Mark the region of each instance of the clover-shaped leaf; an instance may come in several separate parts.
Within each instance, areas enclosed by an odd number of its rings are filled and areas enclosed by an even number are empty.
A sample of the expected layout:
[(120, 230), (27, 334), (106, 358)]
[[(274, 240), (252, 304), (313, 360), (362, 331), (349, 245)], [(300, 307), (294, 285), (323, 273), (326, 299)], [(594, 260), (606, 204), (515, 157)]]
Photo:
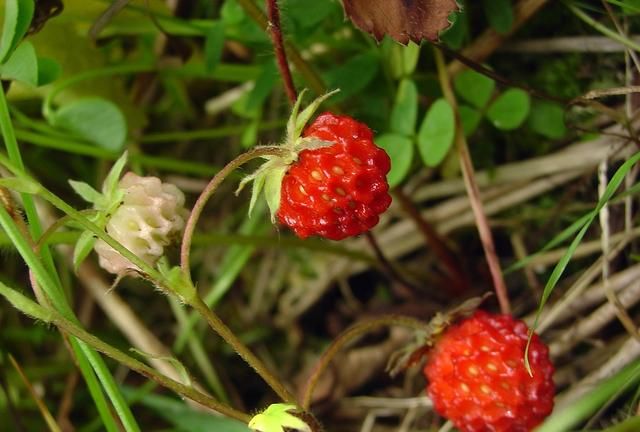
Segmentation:
[(252, 418), (248, 425), (250, 429), (256, 432), (285, 432), (285, 428), (301, 432), (312, 432), (311, 427), (300, 418), (293, 414), (299, 409), (293, 404), (287, 404), (279, 403), (270, 405), (267, 409)]

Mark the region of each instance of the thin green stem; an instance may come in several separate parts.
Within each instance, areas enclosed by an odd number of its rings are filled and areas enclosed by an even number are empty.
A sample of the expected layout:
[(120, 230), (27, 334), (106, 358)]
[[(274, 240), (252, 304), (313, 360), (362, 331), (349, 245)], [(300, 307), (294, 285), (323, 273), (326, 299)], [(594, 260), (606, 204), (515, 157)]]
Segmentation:
[(209, 396), (159, 373), (152, 368), (92, 335), (71, 321), (67, 319), (54, 309), (46, 309), (38, 304), (0, 282), (0, 294), (9, 300), (14, 307), (22, 312), (35, 318), (56, 325), (64, 332), (75, 337), (94, 349), (101, 352), (133, 370), (165, 387), (177, 393), (223, 414), (227, 416), (247, 423), (250, 419), (249, 415), (222, 404)]
[(120, 427), (113, 414), (99, 381), (89, 360), (84, 356), (80, 347), (80, 341), (73, 337), (68, 338), (72, 349), (72, 354), (76, 361), (77, 366), (81, 373), (98, 412), (103, 425), (107, 432), (120, 432)]
[[(194, 334), (190, 334), (188, 341), (189, 348), (197, 365), (200, 369), (208, 384), (213, 391), (215, 396), (224, 403), (229, 403), (229, 398), (214, 366), (206, 352), (203, 346), (202, 340)], [(184, 329), (188, 321), (188, 316), (183, 306), (176, 297), (170, 297), (169, 302), (180, 329)]]
[[(23, 204), (29, 225), (31, 235), (30, 239), (23, 237), (19, 229), (3, 207), (0, 212), (2, 218), (5, 231), (10, 237), (13, 235), (14, 244), (38, 279), (43, 285), (47, 297), (55, 301), (57, 309), (75, 320), (75, 316), (69, 305), (61, 285), (51, 253), (48, 247), (41, 248), (42, 263), (36, 256), (31, 247), (30, 242), (39, 237), (42, 232), (42, 228), (33, 198), (30, 194), (22, 194)], [(103, 388), (109, 396), (126, 430), (136, 432), (140, 430), (128, 406), (125, 402), (103, 360), (93, 351), (82, 350), (80, 344), (72, 341), (71, 345), (74, 353), (78, 358), (79, 364), (91, 363), (92, 370), (86, 367), (81, 370), (97, 408), (108, 430), (116, 429), (115, 421), (105, 407), (106, 402), (100, 388), (95, 385), (95, 376), (99, 377)], [(3, 157), (6, 167), (12, 166), (15, 175), (24, 175), (24, 167), (10, 115), (8, 105), (3, 88), (0, 88), (0, 125), (3, 139), (9, 155), (9, 160)]]
[[(45, 135), (25, 130), (16, 130), (16, 137), (22, 141), (27, 142), (40, 147), (53, 149), (63, 151), (68, 153), (108, 160), (115, 160), (121, 155), (78, 141), (76, 137), (62, 138)], [(197, 175), (209, 177), (215, 174), (219, 170), (213, 165), (182, 160), (170, 157), (152, 156), (140, 154), (130, 154), (129, 159), (134, 162), (138, 162), (144, 166), (149, 166), (160, 169), (170, 170), (175, 173), (179, 173)]]
[(56, 96), (63, 90), (68, 87), (83, 81), (95, 78), (107, 76), (127, 74), (140, 73), (153, 71), (158, 69), (155, 65), (148, 63), (142, 63), (140, 64), (122, 64), (96, 69), (85, 71), (77, 74), (65, 80), (57, 82), (52, 88), (43, 101), (43, 113), (46, 118), (51, 114), (53, 101)]
[(599, 32), (612, 39), (635, 51), (640, 51), (640, 45), (632, 40), (623, 36), (597, 21), (569, 1), (563, 0), (563, 4), (577, 17), (590, 26)]
[[(57, 313), (70, 321), (78, 322), (66, 299), (58, 282), (47, 269), (33, 250), (29, 239), (27, 239), (3, 206), (0, 206), (0, 224), (11, 240), (29, 268), (30, 275), (33, 275), (32, 279), (42, 286), (44, 292), (43, 303), (51, 304)], [(131, 412), (108, 369), (98, 354), (81, 343), (77, 346), (72, 345), (75, 355), (83, 357), (92, 365), (93, 371), (99, 379), (105, 391), (109, 397), (124, 426), (127, 431), (139, 432), (140, 430)], [(39, 290), (34, 281), (33, 288), (37, 295)]]
[[(146, 134), (139, 139), (140, 143), (145, 144), (174, 143), (178, 141), (205, 140), (216, 138), (220, 138), (238, 135), (242, 133), (250, 125), (246, 124), (242, 125), (226, 126), (217, 128), (181, 131), (154, 133)], [(261, 122), (258, 129), (262, 131), (266, 130), (279, 129), (286, 125), (286, 120), (277, 120), (268, 122)]]
[(428, 324), (410, 317), (395, 315), (388, 315), (357, 323), (352, 326), (339, 335), (323, 353), (316, 363), (303, 394), (301, 406), (303, 410), (308, 411), (310, 407), (312, 396), (321, 376), (326, 370), (337, 353), (353, 340), (375, 329), (388, 326), (401, 326), (423, 331), (430, 331)]
[(511, 309), (507, 290), (499, 260), (497, 256), (491, 231), (482, 202), (477, 182), (475, 178), (475, 173), (464, 132), (459, 116), (457, 102), (446, 66), (443, 55), (439, 48), (434, 46), (433, 50), (441, 88), (446, 99), (452, 108), (456, 116), (455, 144), (460, 162), (464, 183), (472, 210), (476, 221), (476, 225), (492, 278), (494, 287), (502, 313), (511, 314)]
[(263, 364), (261, 360), (254, 355), (240, 340), (212, 311), (199, 296), (196, 296), (190, 304), (195, 310), (203, 316), (212, 329), (218, 333), (240, 356), (243, 360), (253, 368), (276, 393), (282, 400), (288, 403), (296, 403), (296, 399), (272, 372)]
[(267, 147), (257, 147), (239, 156), (230, 162), (214, 176), (198, 198), (192, 209), (188, 220), (186, 224), (181, 244), (181, 250), (180, 254), (181, 260), (181, 268), (185, 275), (190, 275), (190, 249), (196, 225), (206, 204), (226, 177), (239, 167), (251, 160), (271, 156), (285, 156), (290, 151), (278, 146), (269, 146)]

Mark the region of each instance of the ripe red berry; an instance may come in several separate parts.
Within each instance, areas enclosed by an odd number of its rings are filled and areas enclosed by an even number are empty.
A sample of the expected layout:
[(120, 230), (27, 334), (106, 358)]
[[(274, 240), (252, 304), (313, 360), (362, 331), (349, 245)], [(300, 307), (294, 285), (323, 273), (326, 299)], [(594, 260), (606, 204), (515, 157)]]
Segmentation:
[(534, 333), (529, 349), (529, 361), (533, 376), (529, 375), (525, 367), (524, 358), (528, 335), (526, 324), (508, 315), (494, 315), (478, 310), (474, 315), (447, 329), (430, 353), (424, 372), (429, 382), (427, 390), (437, 412), (452, 421), (461, 432), (529, 432), (553, 411), (554, 385), (552, 379), (554, 368), (550, 361), (546, 345)]
[(372, 132), (366, 125), (346, 116), (323, 113), (304, 131), (304, 138), (314, 138), (332, 144), (316, 148), (301, 150), (297, 160), (288, 169), (282, 181), (280, 205), (277, 214), (279, 221), (290, 228), (301, 238), (315, 235), (334, 240), (338, 240), (368, 231), (378, 223), (379, 215), (387, 209), (391, 202), (386, 175), (390, 169), (390, 160), (385, 151), (375, 145)]

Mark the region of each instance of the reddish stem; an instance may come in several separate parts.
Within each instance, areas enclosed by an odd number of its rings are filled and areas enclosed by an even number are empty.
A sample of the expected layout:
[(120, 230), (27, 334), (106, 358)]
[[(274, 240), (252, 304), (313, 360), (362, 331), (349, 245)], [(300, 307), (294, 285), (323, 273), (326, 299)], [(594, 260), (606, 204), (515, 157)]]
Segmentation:
[(469, 284), (464, 271), (458, 263), (458, 260), (436, 230), (422, 215), (409, 196), (403, 192), (401, 188), (394, 188), (394, 194), (403, 210), (408, 214), (422, 234), (426, 242), (438, 258), (448, 276), (453, 283), (450, 288), (457, 294), (461, 294), (469, 288)]
[(484, 210), (475, 176), (473, 165), (460, 119), (457, 113), (458, 108), (456, 98), (453, 91), (442, 53), (438, 48), (434, 46), (434, 53), (439, 79), (444, 96), (456, 113), (455, 145), (458, 152), (463, 177), (470, 203), (475, 219), (480, 238), (493, 281), (494, 287), (500, 306), (501, 312), (505, 314), (511, 314), (511, 309), (506, 284), (504, 280), (488, 220)]
[(407, 300), (413, 298), (417, 288), (403, 277), (396, 269), (392, 263), (388, 260), (381, 248), (375, 236), (368, 230), (365, 234), (365, 238), (373, 250), (377, 259), (382, 267), (382, 269), (392, 280), (396, 280), (400, 285), (400, 289), (399, 296)]
[(268, 29), (271, 37), (275, 52), (279, 70), (284, 82), (285, 89), (288, 97), (291, 103), (294, 104), (297, 99), (297, 93), (289, 66), (288, 62), (282, 34), (279, 9), (277, 2), (277, 0), (266, 0), (266, 4), (269, 20)]

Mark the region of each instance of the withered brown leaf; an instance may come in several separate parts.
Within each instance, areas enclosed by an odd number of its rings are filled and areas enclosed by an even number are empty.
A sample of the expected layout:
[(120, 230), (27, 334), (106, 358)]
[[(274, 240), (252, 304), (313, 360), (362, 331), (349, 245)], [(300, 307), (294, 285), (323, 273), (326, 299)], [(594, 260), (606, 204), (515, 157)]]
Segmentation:
[(449, 16), (452, 12), (460, 10), (456, 0), (343, 0), (344, 9), (348, 16), (358, 28), (371, 34), (379, 41), (386, 35), (403, 44), (413, 41), (417, 43), (424, 39), (434, 41), (438, 39), (438, 34), (450, 25)]

